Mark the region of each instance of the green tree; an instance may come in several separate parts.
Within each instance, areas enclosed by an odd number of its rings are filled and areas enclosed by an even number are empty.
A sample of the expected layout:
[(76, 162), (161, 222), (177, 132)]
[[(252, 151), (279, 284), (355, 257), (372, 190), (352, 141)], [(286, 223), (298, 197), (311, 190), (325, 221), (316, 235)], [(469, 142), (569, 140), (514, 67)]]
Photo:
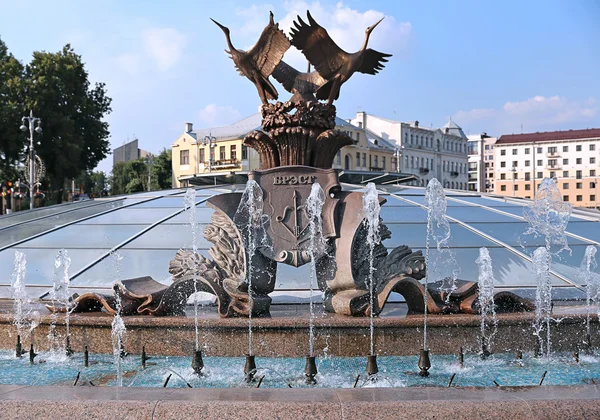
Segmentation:
[(42, 119), (43, 133), (35, 138), (40, 142), (36, 147), (37, 153), (45, 162), (48, 180), (53, 190), (61, 190), (66, 179), (71, 179), (80, 175), (82, 171), (93, 169), (109, 152), (109, 136), (108, 125), (103, 119), (111, 110), (110, 106), (111, 100), (106, 94), (105, 84), (98, 83), (91, 87), (85, 67), (79, 55), (68, 44), (58, 53), (34, 52), (32, 61), (26, 66), (24, 80), (25, 109), (32, 109), (35, 115)]
[(110, 183), (111, 195), (126, 194), (144, 191), (148, 190), (148, 165), (144, 158), (139, 159), (126, 162), (120, 162), (114, 165), (109, 182)]
[(0, 180), (11, 181), (15, 181), (18, 176), (18, 161), (23, 158), (23, 153), (26, 143), (26, 136), (19, 129), (21, 117), (23, 116), (23, 103), (22, 78), (24, 69), (22, 64), (9, 52), (5, 43), (0, 38)]
[(100, 197), (106, 194), (107, 190), (107, 178), (105, 172), (101, 171), (97, 171), (91, 173), (90, 177), (93, 185), (91, 191), (94, 197)]
[(151, 170), (151, 190), (159, 190), (172, 188), (172, 154), (170, 149), (165, 148), (154, 158)]

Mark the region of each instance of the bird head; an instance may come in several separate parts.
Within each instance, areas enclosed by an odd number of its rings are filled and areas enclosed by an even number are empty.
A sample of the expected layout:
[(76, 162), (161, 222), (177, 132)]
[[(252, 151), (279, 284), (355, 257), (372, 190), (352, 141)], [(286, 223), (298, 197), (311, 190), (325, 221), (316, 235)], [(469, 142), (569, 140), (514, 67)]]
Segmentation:
[(270, 24), (273, 25), (274, 25), (274, 15), (272, 11), (269, 12), (270, 18)]
[(385, 16), (383, 17), (373, 25), (368, 27), (367, 27), (365, 32), (369, 35), (375, 28), (385, 17)]
[(230, 31), (229, 28), (226, 27), (222, 25), (216, 21), (214, 19), (210, 18), (215, 24), (221, 28), (226, 35), (229, 35)]

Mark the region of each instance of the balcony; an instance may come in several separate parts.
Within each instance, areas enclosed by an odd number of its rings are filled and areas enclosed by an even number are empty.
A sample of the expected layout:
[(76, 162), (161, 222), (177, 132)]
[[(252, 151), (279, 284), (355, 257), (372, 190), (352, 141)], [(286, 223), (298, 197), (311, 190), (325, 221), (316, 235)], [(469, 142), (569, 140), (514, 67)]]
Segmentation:
[(429, 168), (424, 167), (420, 167), (419, 169), (419, 173), (423, 175), (425, 175), (429, 173)]
[(561, 156), (560, 152), (556, 151), (552, 151), (554, 152), (547, 152), (546, 155), (547, 157), (552, 158), (560, 157)]
[[(236, 159), (222, 159), (224, 160), (220, 160), (214, 161), (212, 163), (212, 168), (213, 170), (218, 169), (226, 169), (240, 167), (240, 161)], [(209, 161), (201, 162), (201, 164), (203, 164), (205, 169), (208, 169), (209, 165)]]
[(459, 172), (455, 171), (451, 171), (450, 174), (451, 177), (455, 178), (459, 176)]
[(557, 163), (553, 164), (546, 164), (545, 168), (548, 170), (559, 170), (563, 167), (562, 166), (560, 163)]

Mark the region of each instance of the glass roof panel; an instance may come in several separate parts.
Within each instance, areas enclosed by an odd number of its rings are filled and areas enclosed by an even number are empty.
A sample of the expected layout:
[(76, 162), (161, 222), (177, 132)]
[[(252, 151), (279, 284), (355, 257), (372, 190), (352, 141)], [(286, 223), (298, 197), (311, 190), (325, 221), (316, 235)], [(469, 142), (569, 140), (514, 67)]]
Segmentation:
[(183, 196), (180, 197), (163, 197), (156, 199), (140, 203), (131, 207), (134, 208), (165, 208), (163, 207), (172, 208), (184, 208), (184, 200)]
[(485, 208), (473, 206), (467, 207), (447, 207), (447, 215), (466, 223), (477, 222), (511, 223), (523, 223), (520, 220), (507, 215), (496, 212)]
[(120, 225), (116, 226), (108, 225), (80, 225), (74, 224), (57, 230), (48, 234), (27, 241), (17, 246), (19, 248), (64, 248), (68, 249), (79, 248), (112, 248), (142, 230), (145, 226), (137, 225)]
[[(192, 249), (192, 236), (189, 225), (181, 224), (168, 225), (162, 224), (151, 229), (124, 246), (123, 249), (137, 248), (140, 249), (171, 249), (175, 251), (181, 248), (188, 249)], [(198, 249), (209, 249), (213, 244), (206, 240), (203, 235), (204, 225), (198, 224), (197, 229), (198, 234), (197, 243)]]
[[(571, 220), (567, 226), (567, 232), (568, 232), (599, 242), (600, 242), (600, 222), (583, 222), (578, 219), (575, 221)], [(570, 243), (573, 238), (568, 238)]]
[[(513, 247), (530, 246), (538, 247), (539, 246), (545, 246), (545, 237), (538, 235), (537, 237), (532, 234), (524, 234), (530, 225), (526, 222), (520, 222), (518, 223), (469, 223), (469, 225)], [(586, 242), (570, 237), (568, 237), (568, 241), (569, 245), (579, 245), (586, 244)]]
[[(52, 285), (52, 278), (54, 270), (54, 261), (59, 250), (58, 248), (44, 249), (33, 249), (23, 248), (18, 251), (25, 253), (27, 262), (25, 283), (29, 285), (33, 284), (48, 285)], [(109, 250), (103, 249), (68, 249), (71, 260), (70, 273), (75, 273), (99, 257)], [(0, 284), (10, 284), (10, 277), (14, 264), (15, 249), (8, 249), (0, 252), (0, 266), (7, 275), (0, 276)]]
[[(200, 205), (196, 205), (196, 219), (198, 223), (210, 223), (211, 217), (214, 212), (212, 208), (206, 206)], [(165, 224), (189, 224), (189, 211), (184, 211), (163, 223)]]
[[(386, 223), (393, 237), (383, 242), (386, 247), (391, 248), (403, 245), (407, 245), (410, 247), (418, 248), (426, 246), (426, 231), (427, 227), (425, 223), (421, 224), (402, 224)], [(456, 223), (450, 223), (451, 236), (448, 242), (448, 246), (453, 247), (467, 247), (498, 246), (498, 245)]]
[(100, 203), (99, 203), (92, 200), (88, 201), (69, 203), (53, 206), (39, 208), (32, 210), (25, 210), (16, 212), (9, 215), (0, 216), (0, 227), (5, 227), (17, 223), (26, 222), (36, 218), (43, 217), (59, 213), (68, 212), (73, 210), (96, 206), (104, 203), (100, 202)]
[(171, 208), (146, 208), (131, 207), (127, 208), (124, 208), (118, 211), (112, 212), (89, 219), (78, 223), (78, 225), (119, 224), (135, 224), (150, 225), (175, 212), (175, 210)]

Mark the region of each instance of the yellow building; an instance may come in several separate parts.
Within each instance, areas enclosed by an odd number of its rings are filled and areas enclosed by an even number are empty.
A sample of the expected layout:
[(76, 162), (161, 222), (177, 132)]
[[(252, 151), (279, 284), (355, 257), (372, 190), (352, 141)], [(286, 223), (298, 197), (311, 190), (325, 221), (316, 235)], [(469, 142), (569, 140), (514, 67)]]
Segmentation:
[[(261, 114), (256, 113), (229, 126), (194, 130), (192, 123), (186, 123), (184, 131), (172, 145), (173, 188), (186, 187), (192, 184), (210, 183), (217, 176), (241, 174), (259, 168), (259, 157), (256, 151), (243, 145), (243, 139), (250, 132), (261, 128)], [(394, 145), (369, 131), (355, 126), (337, 117), (336, 128), (345, 132), (355, 141), (353, 145), (342, 148), (334, 160), (333, 167), (341, 169), (345, 172), (397, 173), (397, 168)]]

